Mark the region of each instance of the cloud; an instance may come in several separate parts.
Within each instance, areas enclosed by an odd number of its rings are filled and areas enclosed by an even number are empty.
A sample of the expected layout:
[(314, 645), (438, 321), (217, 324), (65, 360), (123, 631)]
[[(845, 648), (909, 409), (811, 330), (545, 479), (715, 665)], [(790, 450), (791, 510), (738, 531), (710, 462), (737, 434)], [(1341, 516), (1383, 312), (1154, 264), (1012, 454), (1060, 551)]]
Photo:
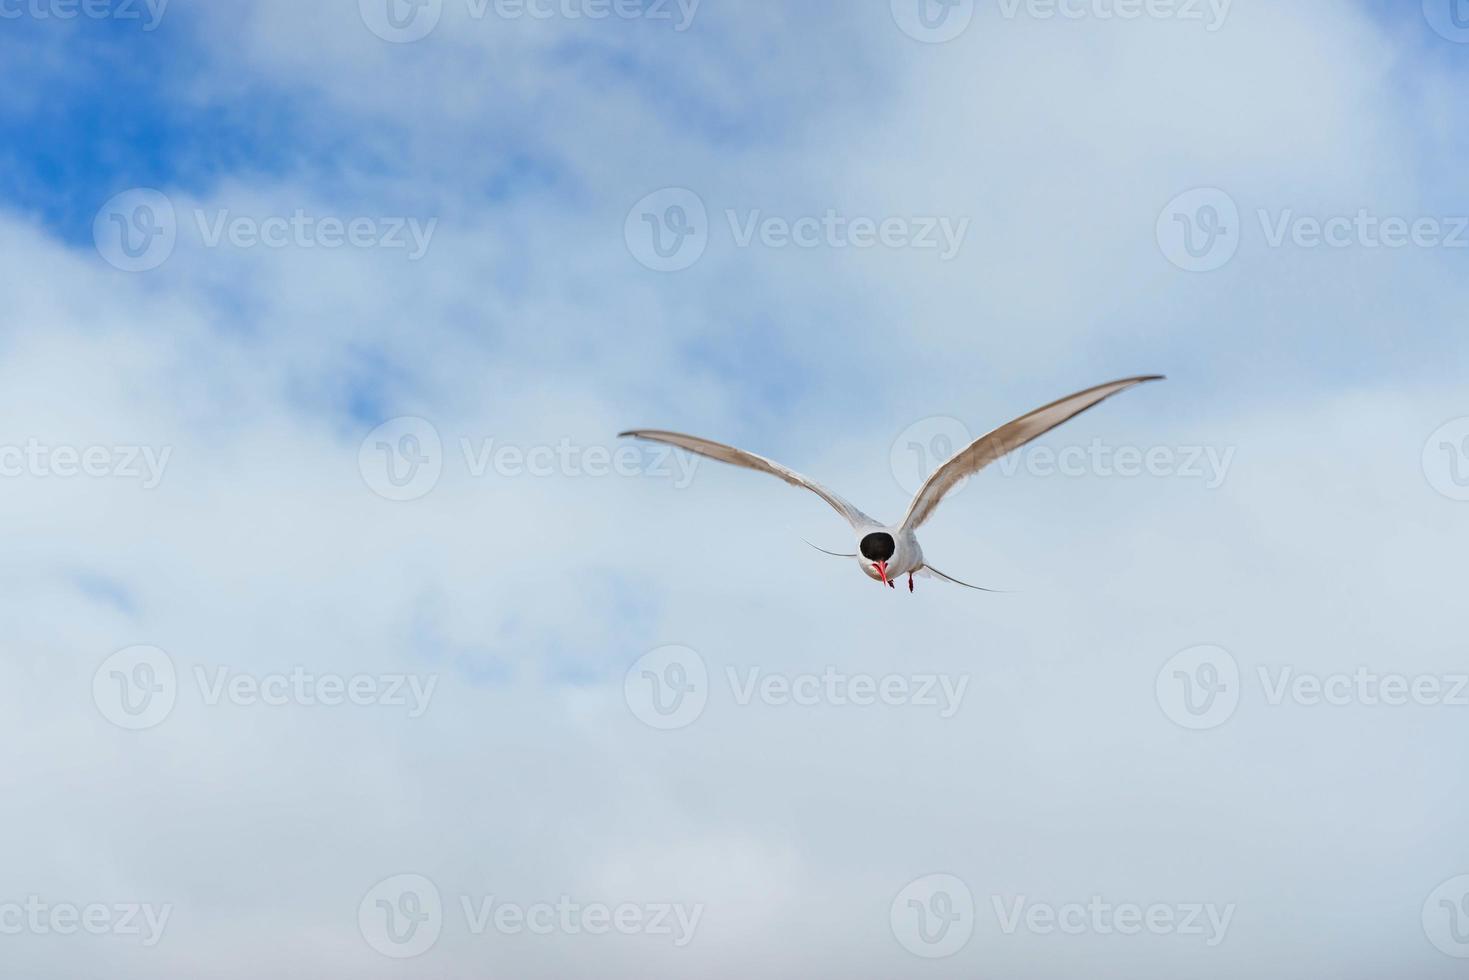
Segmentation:
[[(307, 975), (677, 973), (899, 974), (919, 963), (892, 934), (893, 897), (921, 875), (958, 875), (975, 896), (975, 940), (937, 970), (1041, 977), (1096, 967), (1140, 977), (1193, 969), (1292, 975), (1321, 963), (1448, 975), (1419, 922), (1424, 899), (1457, 872), (1451, 816), (1464, 802), (1431, 750), (1455, 738), (1454, 708), (1271, 705), (1257, 671), (1455, 673), (1462, 653), (1450, 629), (1459, 509), (1424, 476), (1425, 441), (1462, 407), (1461, 276), (1447, 251), (1269, 247), (1257, 213), (1452, 215), (1439, 178), (1445, 135), (1406, 110), (1417, 88), (1444, 84), (1397, 34), (1350, 8), (1235, 9), (1216, 33), (1178, 22), (1046, 21), (987, 8), (947, 46), (915, 42), (882, 9), (744, 13), (708, 4), (684, 33), (654, 21), (477, 21), (452, 3), (424, 42), (391, 45), (371, 33), (351, 5), (254, 4), (170, 11), (204, 53), (158, 103), (237, 112), (292, 96), (311, 132), (300, 147), (238, 146), (241, 163), (203, 179), (158, 175), (179, 222), (176, 248), (153, 272), (122, 274), (26, 200), (7, 201), (0, 237), (10, 288), (0, 319), (0, 446), (171, 449), (161, 484), (26, 474), (0, 481), (8, 527), (0, 690), (27, 805), (7, 817), (9, 901), (172, 903), (165, 938), (6, 936), (7, 960), (28, 975)], [(1149, 369), (1174, 376), (1069, 423), (1045, 444), (1233, 451), (1220, 487), (1182, 476), (982, 474), (942, 506), (923, 543), (946, 573), (1018, 593), (991, 598), (921, 581), (916, 596), (882, 594), (797, 538), (843, 550), (846, 530), (816, 497), (746, 472), (701, 463), (686, 487), (642, 457), (627, 475), (585, 473), (624, 427), (661, 424), (749, 446), (823, 480), (872, 513), (895, 518), (907, 501), (890, 464), (898, 435), (928, 416), (956, 417), (974, 434), (1085, 384)], [(1029, 901), (1235, 904), (1229, 935), (1214, 949), (1181, 937), (1004, 933), (993, 909)], [(695, 941), (679, 950), (657, 935), (474, 934), (460, 906), (488, 896), (512, 903), (700, 904)], [(953, 719), (913, 706), (740, 703), (722, 678), (754, 667), (773, 675), (964, 676), (968, 694)], [(825, 216), (967, 219), (972, 229), (953, 261), (918, 249), (738, 244), (727, 218)], [(209, 703), (197, 677), (231, 674), (438, 678), (422, 718), (388, 705)], [(428, 250), (208, 244), (194, 217), (292, 218), (437, 220)], [(1216, 731), (1183, 731), (1157, 702), (1158, 670), (1180, 649), (1221, 644), (1243, 668), (1238, 713)], [(708, 707), (687, 729), (654, 732), (624, 702), (626, 668), (667, 643), (692, 647), (711, 670)], [(360, 935), (357, 906), (380, 880), (425, 875), (444, 901), (443, 935), (422, 961), (393, 962)], [(1226, 190), (1243, 216), (1238, 254), (1215, 273), (1171, 265), (1156, 239), (1159, 214), (1178, 193), (1202, 185)], [(671, 185), (695, 191), (709, 212), (708, 249), (689, 270), (661, 275), (641, 266), (623, 235), (634, 202)], [(143, 732), (117, 728), (93, 700), (94, 675), (111, 653), (142, 643), (167, 652), (179, 690), (169, 717)], [(417, 501), (384, 500), (360, 468), (369, 431), (406, 414), (427, 420), (441, 447), (437, 484)], [(549, 475), (474, 472), (488, 443), (557, 453)], [(34, 192), (110, 197), (119, 187), (90, 182)]]

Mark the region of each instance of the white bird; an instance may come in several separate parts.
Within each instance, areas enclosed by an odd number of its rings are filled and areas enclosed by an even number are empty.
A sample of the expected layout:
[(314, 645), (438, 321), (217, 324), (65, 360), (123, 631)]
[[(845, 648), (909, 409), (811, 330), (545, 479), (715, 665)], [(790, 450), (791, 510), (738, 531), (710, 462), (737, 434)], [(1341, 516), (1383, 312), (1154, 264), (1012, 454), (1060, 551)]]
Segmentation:
[(906, 573), (911, 593), (914, 573), (926, 573), (969, 588), (979, 589), (949, 576), (926, 564), (915, 531), (929, 518), (941, 500), (965, 478), (1115, 394), (1142, 383), (1164, 379), (1158, 374), (1109, 382), (1066, 397), (1028, 413), (984, 435), (937, 468), (918, 490), (901, 522), (895, 526), (884, 526), (826, 487), (769, 459), (723, 444), (693, 436), (661, 430), (632, 430), (619, 435), (672, 445), (715, 460), (769, 473), (792, 485), (803, 487), (817, 494), (847, 520), (858, 538), (857, 554), (824, 553), (857, 559), (860, 569), (869, 577), (893, 588), (897, 579)]

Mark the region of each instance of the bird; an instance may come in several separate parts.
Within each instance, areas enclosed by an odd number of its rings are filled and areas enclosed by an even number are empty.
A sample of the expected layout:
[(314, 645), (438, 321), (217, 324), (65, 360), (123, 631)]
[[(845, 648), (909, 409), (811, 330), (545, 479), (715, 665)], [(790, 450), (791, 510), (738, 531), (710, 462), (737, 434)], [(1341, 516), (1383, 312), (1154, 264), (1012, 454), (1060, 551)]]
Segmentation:
[(979, 591), (994, 592), (951, 577), (928, 564), (915, 534), (947, 494), (967, 477), (1107, 399), (1142, 383), (1165, 380), (1163, 375), (1143, 375), (1102, 384), (1051, 402), (987, 433), (937, 467), (918, 490), (900, 523), (888, 526), (871, 517), (828, 488), (770, 459), (719, 442), (667, 430), (635, 429), (619, 433), (619, 438), (631, 438), (674, 446), (714, 460), (763, 472), (815, 493), (847, 521), (856, 536), (857, 552), (846, 554), (816, 549), (838, 558), (855, 558), (865, 576), (895, 590), (898, 579), (906, 574), (910, 593), (914, 591), (914, 574), (923, 574)]

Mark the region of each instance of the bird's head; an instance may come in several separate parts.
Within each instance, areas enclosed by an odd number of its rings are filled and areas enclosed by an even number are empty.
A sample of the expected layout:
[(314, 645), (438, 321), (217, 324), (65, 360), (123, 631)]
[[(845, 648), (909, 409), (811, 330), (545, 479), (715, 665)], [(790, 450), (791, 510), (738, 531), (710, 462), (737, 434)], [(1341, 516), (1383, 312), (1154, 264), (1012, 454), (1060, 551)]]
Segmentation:
[(883, 530), (866, 534), (859, 543), (859, 551), (862, 558), (864, 571), (887, 584), (887, 565), (896, 551), (896, 542), (891, 534)]

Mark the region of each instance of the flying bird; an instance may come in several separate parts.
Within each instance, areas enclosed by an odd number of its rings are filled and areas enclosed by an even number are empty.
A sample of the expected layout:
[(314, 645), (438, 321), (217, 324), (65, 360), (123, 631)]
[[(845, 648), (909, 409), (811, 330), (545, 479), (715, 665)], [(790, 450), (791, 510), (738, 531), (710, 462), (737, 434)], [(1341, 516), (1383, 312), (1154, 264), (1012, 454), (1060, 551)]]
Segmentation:
[(894, 589), (899, 578), (907, 574), (909, 591), (914, 590), (913, 575), (923, 573), (979, 591), (993, 591), (966, 584), (927, 565), (915, 533), (946, 495), (966, 477), (1114, 395), (1145, 382), (1164, 380), (1160, 374), (1120, 380), (1090, 388), (1043, 406), (984, 435), (938, 467), (918, 490), (902, 520), (895, 526), (884, 525), (822, 485), (769, 459), (723, 444), (693, 436), (661, 430), (631, 430), (618, 435), (671, 445), (715, 460), (771, 474), (792, 485), (807, 488), (828, 503), (850, 524), (857, 538), (857, 553), (841, 554), (818, 549), (837, 557), (856, 558), (863, 574)]

